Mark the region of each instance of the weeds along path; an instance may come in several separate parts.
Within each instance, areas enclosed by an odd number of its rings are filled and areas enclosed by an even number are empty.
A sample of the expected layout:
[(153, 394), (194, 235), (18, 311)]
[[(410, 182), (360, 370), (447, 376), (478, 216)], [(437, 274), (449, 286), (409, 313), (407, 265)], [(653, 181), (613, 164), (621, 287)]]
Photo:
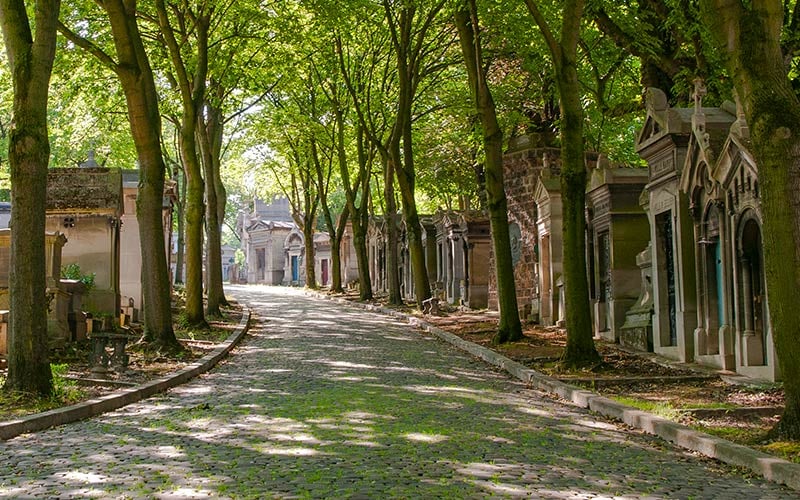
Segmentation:
[(390, 318), (311, 297), (293, 289), (237, 286), (227, 290), (255, 312), (250, 334), (228, 359), (211, 372), (168, 393), (100, 417), (0, 443), (0, 497), (124, 497), (339, 498), (455, 498), (498, 497), (583, 498), (619, 496), (661, 498), (785, 498), (793, 493), (759, 479), (747, 478), (718, 463), (693, 456), (655, 438), (638, 434), (543, 396), (457, 350)]

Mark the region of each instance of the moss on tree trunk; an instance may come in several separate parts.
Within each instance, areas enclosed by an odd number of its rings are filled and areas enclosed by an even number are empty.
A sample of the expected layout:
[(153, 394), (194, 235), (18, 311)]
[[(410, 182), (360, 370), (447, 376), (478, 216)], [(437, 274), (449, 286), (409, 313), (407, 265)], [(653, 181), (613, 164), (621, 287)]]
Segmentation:
[(46, 396), (51, 394), (53, 387), (50, 366), (47, 324), (48, 302), (46, 294), (45, 229), (47, 174), (50, 149), (47, 128), (47, 105), (49, 84), (55, 52), (56, 27), (60, 1), (37, 1), (35, 8), (36, 39), (34, 40), (23, 2), (1, 0), (0, 5), (0, 19), (12, 76), (14, 94), (12, 123), (9, 132), (8, 157), (10, 166), (12, 193), (11, 236), (11, 260), (9, 270), (10, 316), (8, 336), (8, 371), (4, 389)]
[(504, 187), (503, 158), (502, 149), (503, 137), (497, 119), (495, 106), (491, 92), (486, 81), (480, 43), (477, 9), (474, 0), (466, 0), (455, 16), (473, 100), (479, 116), (482, 129), (485, 155), (484, 169), (486, 197), (486, 203), (489, 213), (493, 247), (500, 319), (498, 332), (494, 338), (494, 343), (504, 343), (518, 340), (523, 337), (517, 302), (514, 273), (510, 241), (507, 200)]
[(772, 336), (784, 382), (785, 410), (773, 433), (777, 436), (800, 440), (800, 324), (800, 316), (796, 314), (797, 292), (800, 287), (800, 103), (786, 75), (780, 43), (783, 14), (781, 3), (776, 1), (755, 1), (745, 7), (740, 1), (722, 0), (704, 0), (701, 4), (704, 21), (716, 36), (719, 44), (728, 54), (727, 66), (744, 109), (750, 132), (752, 151), (757, 162), (763, 220), (763, 252)]

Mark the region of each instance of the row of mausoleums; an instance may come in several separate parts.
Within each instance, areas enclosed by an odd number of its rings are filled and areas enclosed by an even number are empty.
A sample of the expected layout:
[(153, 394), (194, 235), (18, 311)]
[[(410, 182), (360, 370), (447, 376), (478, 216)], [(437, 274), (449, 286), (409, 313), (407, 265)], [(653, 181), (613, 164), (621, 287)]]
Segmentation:
[[(612, 168), (598, 155), (586, 154), (590, 180), (587, 190), (587, 269), (595, 335), (630, 347), (687, 362), (697, 362), (754, 377), (773, 380), (779, 378), (768, 315), (763, 266), (758, 171), (750, 153), (747, 125), (732, 102), (717, 108), (702, 107), (700, 86), (694, 108), (669, 108), (663, 93), (652, 88), (648, 94), (646, 123), (637, 138), (636, 149), (649, 168)], [(547, 325), (564, 324), (564, 306), (559, 149), (538, 145), (536, 135), (513, 139), (505, 156), (505, 175), (519, 311), (523, 317)], [(434, 293), (452, 304), (496, 308), (496, 288), (492, 262), (488, 217), (478, 212), (442, 212), (422, 219), (427, 268)], [(373, 291), (386, 292), (386, 219), (373, 218), (368, 232), (368, 250)], [(398, 270), (403, 298), (414, 299), (413, 278), (403, 222), (396, 222), (400, 233)], [(348, 276), (356, 276), (347, 259)]]
[[(276, 197), (269, 203), (256, 199), (250, 212), (240, 212), (237, 222), (237, 229), (245, 259), (245, 266), (236, 272), (231, 282), (274, 285), (305, 286), (307, 281), (305, 265), (306, 254), (304, 234), (292, 218), (288, 199), (284, 197)], [(330, 238), (328, 234), (316, 232), (314, 236), (314, 253), (316, 278), (320, 286), (330, 286), (332, 279), (332, 264)], [(352, 239), (348, 233), (342, 243), (342, 249), (350, 249), (341, 256), (345, 261), (355, 265), (355, 257), (349, 258), (352, 253)], [(353, 274), (357, 277), (357, 269), (349, 269), (350, 281)]]
[[(649, 168), (614, 168), (596, 154), (587, 154), (587, 269), (595, 335), (630, 347), (687, 362), (694, 361), (759, 378), (779, 378), (771, 336), (763, 268), (761, 226), (757, 168), (748, 149), (748, 130), (743, 118), (731, 102), (714, 109), (701, 106), (702, 87), (698, 86), (694, 108), (669, 108), (663, 93), (652, 88), (648, 93), (646, 121), (637, 138), (636, 149)], [(541, 145), (535, 135), (512, 139), (504, 159), (512, 251), (520, 316), (547, 325), (564, 324), (564, 303), (559, 149)], [(488, 218), (482, 212), (446, 212), (420, 217), (428, 276), (434, 294), (449, 303), (474, 308), (497, 308), (496, 289)], [(305, 285), (303, 234), (291, 220), (287, 200), (276, 200), (272, 205), (256, 204), (255, 210), (239, 219), (247, 263), (243, 277), (250, 283)], [(388, 219), (374, 216), (370, 221), (367, 238), (370, 277), (375, 294), (387, 292)], [(404, 221), (394, 220), (398, 233), (398, 273), (402, 297), (412, 301), (416, 296)], [(330, 284), (330, 243), (326, 235), (316, 234), (315, 243), (317, 279), (322, 286)], [(342, 277), (348, 285), (358, 280), (351, 232), (348, 227), (342, 242)]]
[[(142, 268), (138, 222), (135, 209), (138, 192), (138, 171), (96, 167), (91, 158), (85, 167), (50, 169), (48, 174), (46, 216), (46, 279), (48, 299), (48, 330), (51, 346), (61, 346), (70, 341), (83, 339), (93, 327), (106, 328), (137, 319), (142, 306), (141, 272)], [(10, 244), (12, 233), (18, 230), (24, 234), (25, 228), (8, 228), (11, 204), (2, 204), (0, 210), (0, 257), (0, 356), (6, 354), (7, 311), (9, 307), (9, 286)], [(173, 183), (167, 183), (163, 200), (163, 217), (165, 245), (170, 248), (172, 221), (172, 209), (176, 194)], [(62, 269), (70, 265), (78, 265), (81, 275), (93, 275), (93, 284), (89, 288), (78, 280), (62, 278)]]
[[(587, 165), (591, 175), (587, 193), (587, 273), (596, 335), (644, 351), (651, 351), (682, 361), (693, 361), (755, 377), (773, 380), (779, 377), (771, 335), (763, 267), (758, 170), (748, 149), (749, 137), (745, 120), (732, 102), (715, 109), (702, 107), (703, 87), (697, 87), (695, 108), (670, 108), (663, 93), (653, 88), (648, 93), (646, 122), (637, 139), (636, 150), (647, 163), (648, 169), (611, 168), (587, 154)], [(520, 311), (544, 324), (556, 324), (563, 320), (562, 242), (558, 151), (517, 141), (506, 155), (505, 169), (512, 234), (521, 234), (521, 251), (515, 270)]]

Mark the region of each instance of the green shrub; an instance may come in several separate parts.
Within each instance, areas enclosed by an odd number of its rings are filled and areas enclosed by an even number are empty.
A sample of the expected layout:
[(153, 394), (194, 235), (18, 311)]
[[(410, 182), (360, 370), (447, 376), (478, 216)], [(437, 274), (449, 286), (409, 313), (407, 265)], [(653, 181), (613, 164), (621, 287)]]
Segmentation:
[(77, 280), (84, 284), (87, 292), (94, 288), (95, 284), (95, 273), (83, 273), (80, 267), (77, 263), (72, 263), (61, 267), (61, 277), (68, 279)]
[(70, 380), (65, 377), (69, 370), (69, 364), (50, 364), (53, 382), (53, 399), (67, 404), (78, 401), (82, 396), (82, 392), (74, 381)]

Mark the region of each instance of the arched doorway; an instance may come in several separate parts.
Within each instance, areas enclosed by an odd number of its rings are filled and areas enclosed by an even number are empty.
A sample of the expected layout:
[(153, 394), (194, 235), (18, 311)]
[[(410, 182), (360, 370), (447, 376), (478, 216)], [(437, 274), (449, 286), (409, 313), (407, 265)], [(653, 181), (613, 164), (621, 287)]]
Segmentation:
[(747, 366), (762, 366), (767, 364), (766, 350), (767, 338), (767, 310), (763, 261), (763, 246), (760, 226), (755, 218), (751, 216), (744, 219), (740, 227), (739, 238), (739, 298), (740, 305), (738, 326), (740, 330), (744, 352), (743, 364)]

